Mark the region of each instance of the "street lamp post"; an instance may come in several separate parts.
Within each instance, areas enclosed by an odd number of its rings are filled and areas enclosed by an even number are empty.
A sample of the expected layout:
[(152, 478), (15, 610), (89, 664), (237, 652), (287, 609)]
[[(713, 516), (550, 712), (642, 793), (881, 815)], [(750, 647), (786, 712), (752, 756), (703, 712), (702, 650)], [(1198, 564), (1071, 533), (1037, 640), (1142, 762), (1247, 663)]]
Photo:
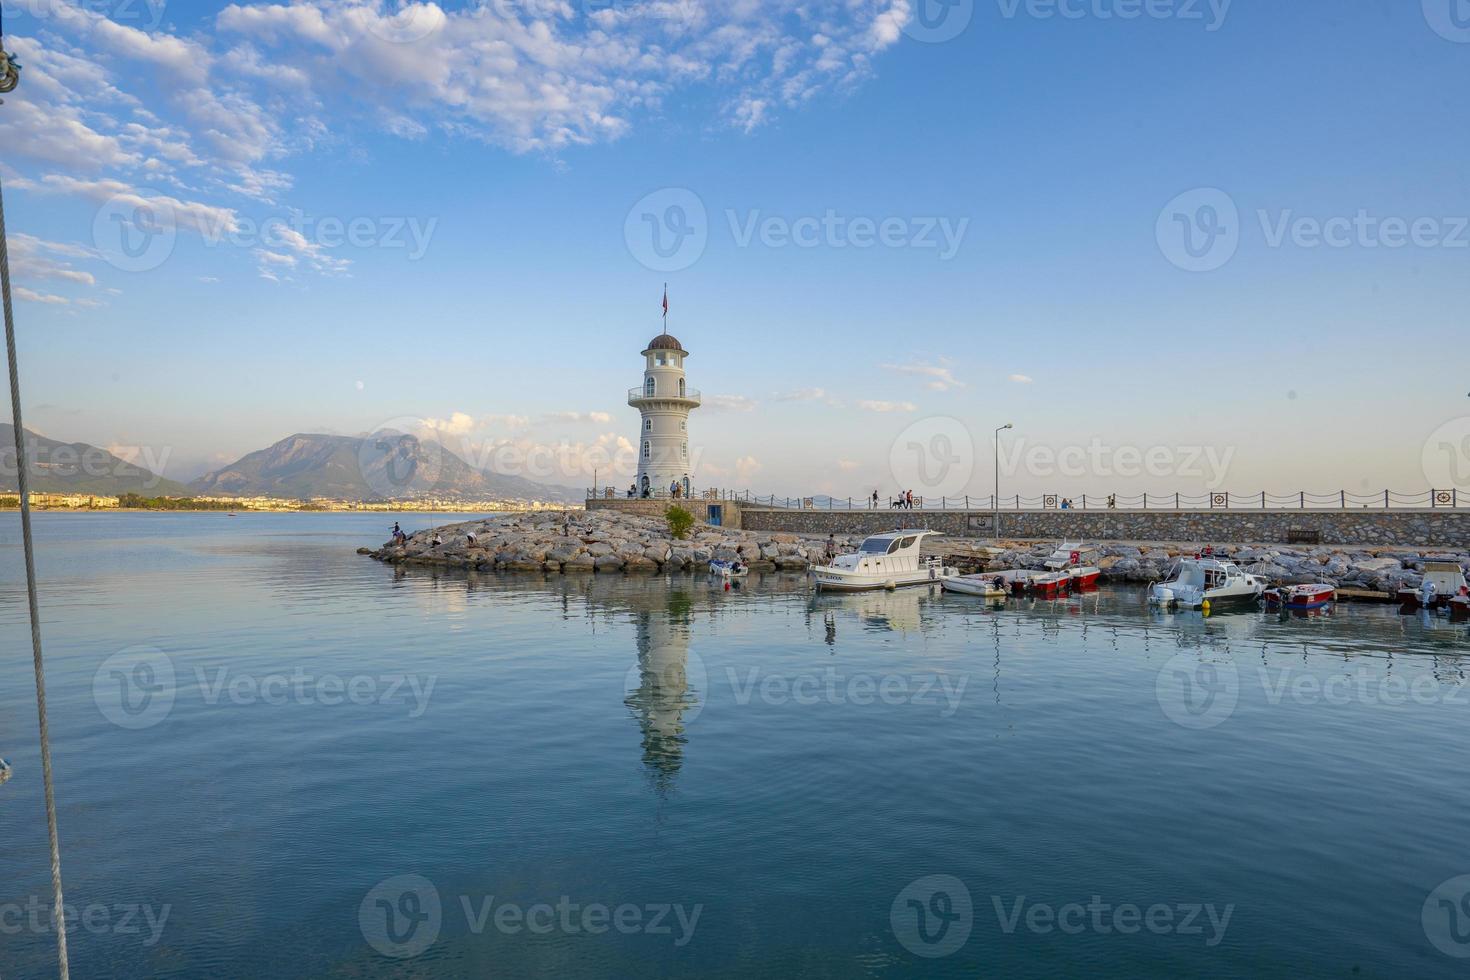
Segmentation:
[(1000, 540), (999, 519), (999, 433), (1013, 428), (1013, 424), (1009, 422), (995, 429), (994, 438), (995, 460), (995, 495), (993, 499), (994, 514), (993, 519), (993, 532), (998, 545)]

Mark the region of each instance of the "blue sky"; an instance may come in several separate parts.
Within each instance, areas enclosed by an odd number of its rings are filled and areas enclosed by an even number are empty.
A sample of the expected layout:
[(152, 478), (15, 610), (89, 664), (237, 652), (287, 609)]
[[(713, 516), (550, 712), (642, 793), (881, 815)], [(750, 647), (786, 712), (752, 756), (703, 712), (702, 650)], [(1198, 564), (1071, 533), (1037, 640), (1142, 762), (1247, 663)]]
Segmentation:
[[(587, 483), (636, 438), (637, 414), (624, 403), (669, 282), (672, 330), (690, 351), (689, 382), (707, 396), (690, 425), (699, 485), (844, 495), (918, 484), (915, 492), (989, 493), (994, 426), (1013, 420), (1002, 493), (1420, 487), (1470, 481), (1465, 318), (1470, 257), (1463, 86), (1470, 69), (1470, 33), (1443, 3), (987, 1), (921, 9), (904, 0), (568, 3), (513, 0), (443, 6), (313, 0), (287, 5), (32, 0), (6, 6), (7, 42), (26, 67), (0, 115), (28, 425), (51, 436), (143, 451), (183, 478), (298, 431), (357, 433), (418, 418), (461, 451), (561, 484)], [(657, 259), (644, 216), (694, 231), (668, 260)], [(554, 472), (520, 463), (534, 447), (558, 449)], [(1085, 450), (1085, 464), (1051, 467), (1045, 455)]]

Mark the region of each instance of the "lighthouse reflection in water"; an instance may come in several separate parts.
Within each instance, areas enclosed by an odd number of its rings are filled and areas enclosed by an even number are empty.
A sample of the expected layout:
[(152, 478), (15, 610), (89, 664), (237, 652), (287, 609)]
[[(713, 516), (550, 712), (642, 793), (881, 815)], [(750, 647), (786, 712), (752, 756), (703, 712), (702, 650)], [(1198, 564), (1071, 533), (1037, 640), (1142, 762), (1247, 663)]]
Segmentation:
[(642, 737), (643, 761), (660, 795), (669, 791), (682, 765), (687, 726), (695, 718), (703, 706), (708, 684), (702, 660), (690, 651), (692, 604), (688, 593), (673, 592), (666, 600), (634, 612), (637, 662), (627, 673), (625, 703), (637, 718)]

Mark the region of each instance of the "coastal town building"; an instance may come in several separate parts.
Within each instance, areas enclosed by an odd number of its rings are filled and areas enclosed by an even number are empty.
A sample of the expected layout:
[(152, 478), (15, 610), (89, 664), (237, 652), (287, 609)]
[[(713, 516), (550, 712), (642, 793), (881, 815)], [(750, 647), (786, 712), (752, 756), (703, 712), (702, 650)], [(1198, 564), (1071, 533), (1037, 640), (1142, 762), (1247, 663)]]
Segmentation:
[(701, 393), (687, 386), (684, 365), (688, 353), (677, 338), (663, 332), (651, 340), (644, 351), (645, 369), (643, 384), (629, 391), (628, 404), (640, 411), (640, 429), (634, 444), (638, 447), (638, 466), (635, 485), (640, 495), (667, 495), (675, 485), (687, 497), (691, 489), (688, 421), (691, 411), (701, 405)]

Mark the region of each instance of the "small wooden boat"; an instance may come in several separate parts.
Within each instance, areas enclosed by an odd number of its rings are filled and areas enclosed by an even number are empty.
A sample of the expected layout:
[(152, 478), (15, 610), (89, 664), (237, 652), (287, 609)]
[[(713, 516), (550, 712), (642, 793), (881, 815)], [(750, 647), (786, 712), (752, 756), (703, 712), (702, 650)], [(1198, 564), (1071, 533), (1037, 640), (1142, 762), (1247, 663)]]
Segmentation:
[(1296, 611), (1319, 609), (1333, 603), (1337, 597), (1335, 587), (1325, 583), (1288, 585), (1267, 589), (1262, 595), (1268, 607)]
[(1454, 597), (1465, 594), (1468, 588), (1466, 578), (1460, 565), (1455, 562), (1426, 562), (1422, 584), (1417, 588), (1403, 587), (1398, 592), (1398, 599), (1404, 610), (1411, 611), (1422, 608), (1434, 609), (1447, 607)]
[(946, 591), (989, 599), (1004, 600), (1009, 593), (1004, 580), (997, 574), (986, 575), (977, 573), (976, 575), (949, 575), (941, 579), (942, 588)]
[(4, 758), (0, 758), (0, 784), (3, 784), (11, 778), (13, 772), (11, 766)]

